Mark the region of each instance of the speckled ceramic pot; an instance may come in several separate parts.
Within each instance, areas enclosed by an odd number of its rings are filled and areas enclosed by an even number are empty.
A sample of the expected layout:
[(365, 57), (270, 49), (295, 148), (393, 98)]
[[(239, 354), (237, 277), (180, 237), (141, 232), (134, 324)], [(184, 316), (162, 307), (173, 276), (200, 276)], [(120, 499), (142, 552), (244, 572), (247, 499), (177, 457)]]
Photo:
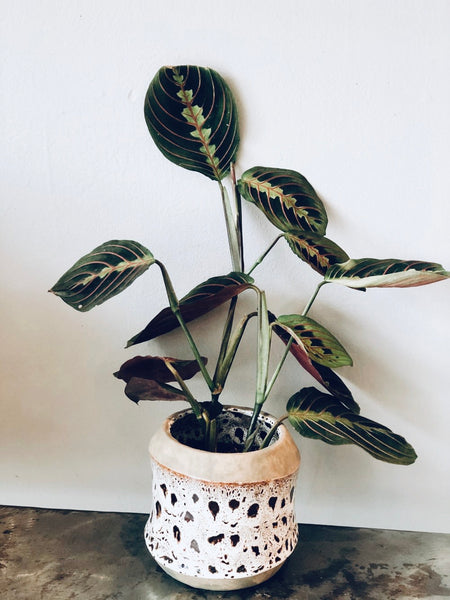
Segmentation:
[[(149, 442), (153, 476), (153, 509), (145, 529), (145, 539), (150, 552), (160, 566), (175, 579), (196, 588), (215, 590), (230, 590), (248, 587), (261, 583), (275, 574), (295, 548), (298, 536), (297, 524), (294, 513), (294, 490), (301, 457), (292, 438), (285, 426), (280, 426), (270, 445), (266, 448), (245, 453), (209, 452), (192, 447), (201, 436), (200, 429), (195, 430), (195, 418), (189, 439), (184, 434), (183, 419), (193, 418), (189, 410), (171, 415)], [(227, 407), (219, 417), (221, 434), (217, 444), (225, 449), (229, 443), (242, 444), (250, 418), (251, 410), (234, 407)], [(275, 422), (272, 416), (262, 413), (258, 433), (260, 442)]]

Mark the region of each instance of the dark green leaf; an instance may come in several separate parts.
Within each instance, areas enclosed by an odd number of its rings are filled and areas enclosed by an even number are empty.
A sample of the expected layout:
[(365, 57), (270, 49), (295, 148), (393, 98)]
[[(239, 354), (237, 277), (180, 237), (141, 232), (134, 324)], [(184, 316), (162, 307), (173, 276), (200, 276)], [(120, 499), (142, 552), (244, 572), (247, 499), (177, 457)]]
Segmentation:
[(314, 189), (304, 177), (298, 172), (284, 169), (260, 167), (255, 167), (244, 172), (238, 184), (240, 192), (245, 199), (254, 204), (261, 210), (272, 224), (283, 232), (301, 236), (304, 232), (324, 235), (327, 224), (327, 216), (323, 204)]
[(387, 287), (412, 287), (424, 285), (439, 281), (450, 277), (450, 272), (446, 271), (440, 264), (420, 261), (406, 261), (395, 259), (380, 259), (364, 258), (360, 259), (352, 259), (342, 264), (336, 264), (330, 267), (325, 276), (325, 280), (354, 288)]
[(332, 241), (322, 236), (315, 234), (302, 235), (301, 237), (290, 234), (285, 234), (284, 236), (290, 247), (295, 254), (304, 261), (308, 263), (313, 269), (324, 276), (329, 267), (336, 263), (341, 263), (350, 259), (345, 251)]
[(337, 339), (324, 327), (309, 317), (293, 314), (295, 315), (282, 315), (277, 318), (276, 324), (286, 330), (294, 339), (297, 343), (303, 346), (310, 359), (324, 366), (332, 368), (336, 368), (341, 366), (352, 365), (352, 359)]
[[(290, 348), (291, 353), (305, 370), (332, 394), (336, 397), (350, 410), (359, 413), (360, 411), (359, 405), (354, 400), (351, 392), (341, 379), (328, 367), (323, 366), (310, 359), (302, 344), (297, 344), (294, 340)], [(285, 344), (289, 343), (291, 336), (287, 331), (279, 326), (274, 325), (273, 330)], [(274, 315), (270, 315), (271, 323), (277, 319)]]
[(137, 242), (129, 240), (112, 240), (99, 246), (76, 262), (57, 282), (50, 291), (59, 296), (68, 304), (77, 310), (83, 312), (88, 311), (124, 290), (156, 261), (150, 251)]
[(239, 132), (237, 108), (230, 89), (222, 77), (215, 71), (209, 68), (188, 66), (162, 67), (157, 73), (150, 84), (146, 95), (144, 110), (146, 122), (151, 135), (160, 151), (172, 162), (187, 169), (199, 172), (214, 180), (221, 180), (230, 171), (230, 165), (235, 159), (239, 143)]
[(391, 463), (405, 465), (412, 464), (416, 458), (416, 453), (409, 443), (402, 437), (394, 433), (386, 427), (348, 410), (333, 396), (322, 393), (312, 387), (301, 389), (289, 399), (287, 407), (290, 423), (303, 436), (320, 440), (333, 445), (354, 443), (379, 460)]
[[(115, 372), (114, 376), (127, 382), (134, 377), (157, 381), (158, 383), (176, 381), (176, 379), (171, 371), (167, 368), (166, 363), (169, 361), (179, 374), (183, 380), (192, 378), (200, 369), (196, 360), (182, 360), (169, 357), (137, 356), (127, 361), (120, 367), (119, 371)], [(202, 357), (203, 364), (207, 365), (207, 358)]]
[[(207, 313), (249, 288), (253, 281), (251, 277), (243, 273), (233, 272), (225, 276), (213, 277), (197, 286), (179, 301), (179, 305), (182, 316), (185, 322), (189, 322)], [(179, 323), (170, 307), (166, 307), (139, 333), (128, 342), (127, 347), (153, 339), (178, 327)]]
[(140, 401), (183, 401), (187, 400), (185, 395), (182, 391), (165, 384), (152, 380), (136, 377), (132, 377), (127, 384), (125, 388), (125, 393), (129, 399), (136, 403)]

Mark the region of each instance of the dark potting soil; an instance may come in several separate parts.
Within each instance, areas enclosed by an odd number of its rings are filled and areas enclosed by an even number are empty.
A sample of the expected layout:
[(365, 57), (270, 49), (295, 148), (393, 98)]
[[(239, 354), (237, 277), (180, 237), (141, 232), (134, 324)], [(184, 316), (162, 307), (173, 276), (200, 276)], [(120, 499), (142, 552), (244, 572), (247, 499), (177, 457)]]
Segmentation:
[[(217, 452), (222, 453), (239, 453), (243, 452), (248, 430), (251, 420), (251, 416), (232, 410), (224, 410), (221, 414), (217, 416)], [(205, 430), (203, 421), (197, 419), (193, 413), (189, 411), (180, 415), (172, 424), (170, 430), (173, 437), (181, 443), (195, 449), (205, 449), (205, 445), (204, 438)], [(259, 450), (273, 424), (273, 420), (269, 418), (263, 417), (259, 420), (257, 433), (254, 441), (249, 451)], [(279, 438), (276, 433), (269, 444), (271, 444)]]

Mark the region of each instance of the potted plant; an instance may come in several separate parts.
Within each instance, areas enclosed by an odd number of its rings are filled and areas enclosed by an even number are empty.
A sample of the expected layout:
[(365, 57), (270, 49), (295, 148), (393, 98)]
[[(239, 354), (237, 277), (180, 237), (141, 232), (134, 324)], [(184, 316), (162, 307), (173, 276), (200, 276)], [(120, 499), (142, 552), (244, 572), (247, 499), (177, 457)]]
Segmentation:
[[(376, 287), (405, 287), (423, 285), (450, 277), (440, 264), (411, 260), (353, 258), (326, 236), (327, 214), (323, 203), (308, 180), (295, 170), (257, 166), (246, 170), (238, 177), (234, 166), (239, 145), (239, 123), (235, 100), (226, 81), (213, 69), (195, 66), (161, 67), (151, 82), (145, 98), (145, 120), (155, 144), (168, 160), (216, 181), (224, 211), (232, 269), (199, 284), (179, 300), (164, 264), (140, 243), (128, 240), (110, 240), (79, 259), (50, 290), (78, 311), (88, 311), (124, 290), (153, 264), (159, 268), (169, 303), (143, 329), (129, 340), (128, 346), (147, 342), (179, 327), (188, 341), (192, 356), (184, 358), (139, 356), (125, 362), (114, 375), (126, 382), (125, 393), (133, 401), (184, 400), (190, 407), (170, 417), (153, 437), (150, 448), (153, 464), (153, 510), (146, 528), (147, 545), (158, 563), (173, 576), (193, 586), (214, 589), (229, 589), (253, 585), (271, 576), (289, 556), (298, 540), (293, 508), (295, 479), (299, 463), (299, 452), (283, 422), (287, 421), (299, 434), (331, 444), (356, 444), (378, 460), (403, 465), (411, 464), (417, 456), (408, 441), (386, 427), (362, 416), (356, 400), (334, 369), (352, 364), (352, 359), (333, 334), (307, 314), (322, 287), (333, 283), (361, 290)], [(277, 242), (283, 238), (293, 253), (318, 273), (318, 286), (301, 314), (276, 315), (268, 310), (265, 291), (256, 285), (253, 273)], [(253, 320), (257, 330), (255, 395), (252, 408), (223, 405), (221, 396), (246, 328)], [(322, 387), (306, 387), (292, 394), (283, 415), (276, 419), (262, 411), (289, 353)], [(242, 198), (258, 207), (277, 230), (275, 238), (251, 268), (245, 267), (242, 220)], [(190, 322), (227, 303), (228, 313), (219, 331), (217, 360), (211, 371), (189, 329)], [(238, 296), (248, 289), (255, 294), (254, 309), (248, 314), (239, 314)], [(189, 388), (188, 379), (199, 374), (205, 382), (205, 396), (197, 399)], [(278, 352), (278, 365), (269, 373), (269, 356)], [(270, 344), (275, 336), (284, 343), (275, 349)]]

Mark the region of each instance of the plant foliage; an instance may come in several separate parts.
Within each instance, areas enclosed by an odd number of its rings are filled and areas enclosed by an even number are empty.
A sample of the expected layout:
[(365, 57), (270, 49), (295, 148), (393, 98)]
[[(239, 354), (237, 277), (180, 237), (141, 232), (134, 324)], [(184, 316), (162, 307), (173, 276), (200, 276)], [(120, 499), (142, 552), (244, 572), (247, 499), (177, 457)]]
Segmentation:
[[(232, 269), (229, 274), (212, 277), (196, 286), (179, 301), (163, 263), (141, 244), (128, 240), (106, 242), (81, 258), (50, 289), (76, 310), (88, 311), (122, 291), (154, 263), (160, 269), (169, 304), (160, 310), (141, 331), (129, 340), (128, 346), (146, 342), (178, 328), (183, 331), (193, 356), (182, 360), (170, 357), (139, 356), (126, 361), (114, 375), (126, 383), (125, 393), (132, 401), (181, 400), (189, 402), (196, 417), (204, 422), (205, 449), (213, 451), (216, 443), (216, 418), (222, 409), (221, 396), (238, 349), (249, 323), (254, 320), (257, 331), (256, 362), (257, 368), (253, 417), (247, 434), (246, 451), (252, 447), (258, 425), (258, 416), (289, 356), (296, 358), (296, 365), (311, 375), (325, 391), (310, 387), (301, 388), (287, 401), (286, 414), (277, 423), (287, 419), (300, 435), (335, 445), (354, 444), (378, 460), (404, 465), (413, 463), (417, 455), (407, 441), (390, 429), (363, 416), (350, 390), (334, 370), (354, 363), (339, 341), (325, 326), (309, 317), (308, 313), (322, 285), (334, 283), (361, 290), (376, 287), (413, 287), (447, 279), (450, 275), (440, 264), (413, 260), (352, 258), (337, 244), (325, 236), (328, 220), (325, 206), (314, 188), (302, 174), (291, 169), (256, 166), (245, 171), (237, 179), (235, 165), (239, 144), (239, 123), (236, 103), (230, 88), (220, 74), (209, 68), (189, 65), (161, 67), (151, 81), (145, 99), (144, 110), (147, 127), (157, 147), (167, 159), (179, 166), (199, 173), (217, 182), (224, 211)], [(261, 264), (278, 240), (283, 238), (297, 257), (322, 277), (302, 314), (275, 315), (268, 310), (265, 291), (259, 288), (250, 274)], [(257, 207), (278, 231), (275, 239), (250, 269), (245, 271), (242, 218), (242, 198)], [(229, 306), (221, 331), (218, 356), (213, 375), (208, 371), (206, 358), (201, 355), (187, 325), (224, 304)], [(193, 396), (186, 381), (200, 373), (206, 383), (208, 400), (200, 402)], [(256, 293), (254, 311), (238, 316), (238, 297), (244, 290)], [(279, 361), (271, 373), (269, 365), (277, 353)], [(273, 345), (273, 338), (278, 338), (283, 344)], [(269, 443), (275, 428), (263, 443)]]
[(375, 458), (387, 462), (406, 465), (413, 463), (416, 458), (415, 451), (404, 438), (394, 433), (386, 427), (349, 410), (333, 396), (323, 393), (312, 387), (301, 389), (288, 400), (287, 408), (289, 421), (296, 430), (303, 436), (321, 440), (332, 445), (337, 445), (353, 443), (365, 450)]
[(223, 78), (214, 69), (192, 66), (179, 66), (177, 67), (162, 67), (151, 82), (145, 98), (145, 118), (150, 133), (158, 148), (169, 160), (182, 167), (199, 172), (214, 180), (221, 180), (229, 173), (231, 164), (235, 159), (239, 144), (238, 114), (232, 93)]
[(69, 305), (79, 311), (85, 312), (102, 303), (126, 289), (138, 277), (148, 269), (155, 261), (153, 255), (143, 246), (136, 242), (128, 240), (112, 240), (99, 246), (78, 260), (57, 282), (50, 291), (59, 296)]

